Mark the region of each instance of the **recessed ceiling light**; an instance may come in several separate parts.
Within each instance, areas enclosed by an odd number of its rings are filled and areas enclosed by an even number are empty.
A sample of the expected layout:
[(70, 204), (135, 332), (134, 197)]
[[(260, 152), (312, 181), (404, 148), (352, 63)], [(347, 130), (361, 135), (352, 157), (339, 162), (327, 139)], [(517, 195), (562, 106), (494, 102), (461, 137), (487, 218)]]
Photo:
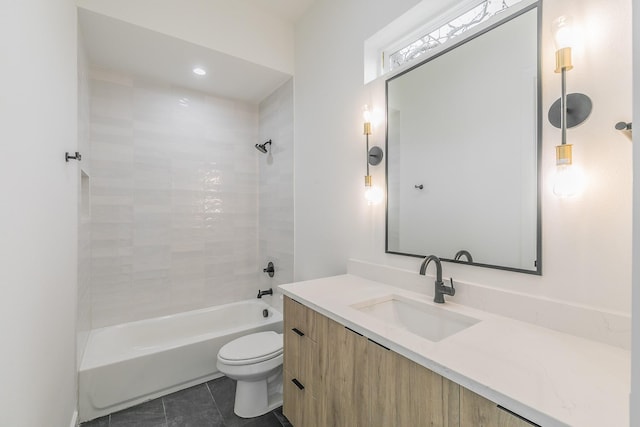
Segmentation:
[(197, 74), (195, 75), (203, 76), (207, 74), (206, 70), (200, 67), (197, 67), (193, 69), (193, 73)]

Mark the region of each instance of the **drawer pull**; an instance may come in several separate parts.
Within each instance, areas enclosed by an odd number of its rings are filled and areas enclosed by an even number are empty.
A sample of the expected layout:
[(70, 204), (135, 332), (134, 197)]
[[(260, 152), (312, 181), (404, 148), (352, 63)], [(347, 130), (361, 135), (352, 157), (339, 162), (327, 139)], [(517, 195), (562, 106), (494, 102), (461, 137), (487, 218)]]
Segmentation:
[(363, 336), (362, 334), (346, 326), (345, 325), (345, 329), (346, 329), (359, 336)]
[(497, 408), (506, 412), (529, 424), (536, 427), (541, 427), (540, 425), (533, 422), (510, 410), (500, 405), (497, 405)]
[(294, 378), (293, 380), (292, 378), (292, 382), (301, 390), (303, 390), (305, 388), (303, 384), (298, 381), (298, 380)]
[(391, 350), (387, 347), (373, 340), (369, 339), (367, 340), (379, 346), (380, 347), (381, 347), (386, 350), (390, 351)]
[(296, 328), (292, 328), (292, 331), (296, 333), (296, 334), (300, 336), (304, 336), (305, 334), (303, 332)]

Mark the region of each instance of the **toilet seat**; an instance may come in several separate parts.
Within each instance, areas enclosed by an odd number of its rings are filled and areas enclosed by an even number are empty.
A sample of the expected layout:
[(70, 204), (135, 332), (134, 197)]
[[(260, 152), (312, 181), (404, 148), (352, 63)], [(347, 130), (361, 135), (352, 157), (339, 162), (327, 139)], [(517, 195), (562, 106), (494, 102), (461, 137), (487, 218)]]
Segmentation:
[(223, 363), (229, 365), (247, 365), (261, 362), (278, 357), (283, 353), (283, 335), (272, 331), (267, 331), (247, 335), (234, 340), (224, 345), (220, 350), (218, 354), (218, 359)]

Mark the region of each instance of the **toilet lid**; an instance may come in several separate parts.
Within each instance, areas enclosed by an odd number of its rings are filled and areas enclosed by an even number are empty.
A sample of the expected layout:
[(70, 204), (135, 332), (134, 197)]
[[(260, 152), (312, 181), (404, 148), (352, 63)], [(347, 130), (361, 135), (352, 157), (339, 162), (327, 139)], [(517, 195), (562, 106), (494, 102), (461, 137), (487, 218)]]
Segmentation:
[(218, 355), (221, 359), (238, 362), (243, 361), (252, 361), (258, 359), (258, 361), (266, 360), (277, 356), (282, 353), (283, 345), (283, 335), (272, 331), (267, 331), (247, 335), (236, 339), (228, 343), (221, 348)]

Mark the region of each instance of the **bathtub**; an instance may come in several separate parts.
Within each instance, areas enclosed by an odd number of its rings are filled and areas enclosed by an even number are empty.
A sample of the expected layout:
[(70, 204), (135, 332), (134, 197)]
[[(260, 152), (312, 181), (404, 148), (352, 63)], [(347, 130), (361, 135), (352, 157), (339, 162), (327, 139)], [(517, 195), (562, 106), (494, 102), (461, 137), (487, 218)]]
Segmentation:
[[(249, 333), (271, 330), (282, 333), (282, 314), (260, 300), (248, 300), (235, 303), (97, 329), (91, 331), (79, 372), (79, 406), (80, 420), (85, 421), (126, 408), (156, 397), (182, 389), (222, 376), (216, 368), (217, 353), (223, 345), (236, 338)], [(268, 309), (268, 318), (263, 317), (263, 309)]]

